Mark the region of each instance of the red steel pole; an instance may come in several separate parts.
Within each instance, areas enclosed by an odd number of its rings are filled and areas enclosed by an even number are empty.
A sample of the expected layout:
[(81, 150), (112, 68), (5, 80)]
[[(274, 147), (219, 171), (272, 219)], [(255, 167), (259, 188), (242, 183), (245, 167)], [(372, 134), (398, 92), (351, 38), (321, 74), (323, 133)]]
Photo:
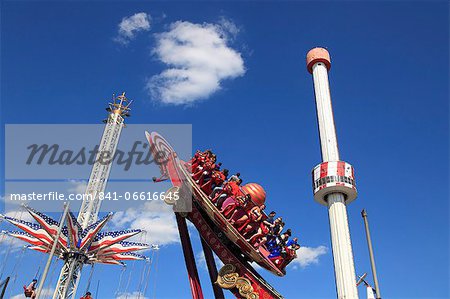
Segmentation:
[(179, 215), (179, 213), (175, 213), (178, 228), (184, 255), (185, 261), (186, 266), (188, 274), (189, 282), (193, 299), (204, 299), (203, 295), (202, 290), (200, 283), (199, 277), (191, 242), (185, 218)]
[(216, 282), (218, 276), (218, 272), (217, 269), (212, 250), (200, 235), (202, 247), (204, 252), (206, 264), (208, 269), (209, 274), (215, 298), (218, 299), (225, 299), (224, 294), (222, 289)]

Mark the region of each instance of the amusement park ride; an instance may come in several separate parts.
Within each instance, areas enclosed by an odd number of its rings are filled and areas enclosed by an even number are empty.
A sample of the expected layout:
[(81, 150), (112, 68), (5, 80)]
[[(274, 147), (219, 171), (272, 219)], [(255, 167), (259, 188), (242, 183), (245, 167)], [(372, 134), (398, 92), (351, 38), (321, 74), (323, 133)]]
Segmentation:
[[(214, 196), (209, 196), (212, 188), (206, 183), (201, 182), (200, 175), (191, 173), (191, 171), (205, 170), (210, 176), (213, 171), (205, 167), (198, 168), (198, 160), (203, 153), (198, 152), (190, 162), (182, 161), (167, 141), (156, 132), (145, 133), (155, 156), (165, 157), (165, 161), (160, 166), (162, 177), (155, 181), (170, 179), (173, 185), (169, 192), (178, 193), (180, 198), (178, 202), (170, 202), (176, 211), (179, 206), (188, 206), (192, 199), (192, 209), (188, 212), (175, 212), (176, 216), (193, 298), (200, 299), (203, 295), (186, 226), (186, 219), (192, 222), (200, 234), (211, 281), (216, 298), (224, 298), (223, 293), (215, 284), (225, 289), (229, 289), (238, 298), (282, 298), (282, 296), (257, 273), (249, 262), (254, 262), (276, 275), (285, 276), (285, 267), (295, 256), (295, 250), (287, 248), (282, 257), (273, 258), (263, 241), (255, 244), (245, 237), (245, 231), (231, 223), (224, 210), (220, 211), (216, 205)], [(353, 259), (346, 209), (346, 205), (357, 197), (353, 168), (349, 163), (340, 161), (332, 109), (328, 80), (328, 73), (331, 63), (328, 51), (322, 48), (314, 48), (307, 54), (307, 69), (313, 75), (323, 162), (313, 169), (313, 188), (315, 200), (324, 205), (328, 206), (338, 298), (358, 298)], [(251, 183), (240, 188), (244, 196), (249, 195), (250, 208), (244, 207), (248, 212), (254, 206), (263, 207), (265, 199), (265, 190), (257, 184)], [(211, 251), (215, 252), (224, 265), (218, 272)]]
[[(113, 157), (119, 141), (121, 131), (124, 125), (124, 117), (128, 117), (131, 103), (123, 94), (114, 98), (106, 109), (109, 113), (101, 140), (96, 160), (93, 166), (81, 208), (77, 218), (67, 208), (62, 218), (61, 223), (29, 207), (24, 207), (37, 223), (33, 223), (6, 216), (1, 217), (23, 231), (6, 232), (9, 236), (17, 238), (30, 244), (27, 248), (45, 253), (50, 253), (49, 261), (53, 254), (64, 261), (54, 294), (52, 298), (75, 298), (76, 292), (82, 269), (85, 264), (93, 265), (97, 263), (106, 264), (116, 264), (123, 265), (122, 261), (133, 260), (146, 260), (145, 256), (133, 252), (149, 248), (150, 246), (143, 243), (128, 242), (124, 240), (143, 232), (139, 229), (105, 232), (101, 231), (114, 214), (110, 213), (98, 220), (101, 202), (98, 195), (104, 192), (111, 168), (111, 163), (105, 163), (99, 159), (100, 155), (108, 154)], [(44, 282), (43, 280), (35, 295), (29, 289), (24, 291), (26, 297), (38, 296)], [(152, 249), (157, 249), (157, 246), (152, 246)]]
[[(215, 159), (208, 165), (205, 157), (212, 158), (212, 151), (197, 152), (191, 160), (183, 162), (169, 143), (156, 132), (145, 132), (151, 151), (160, 167), (161, 179), (153, 178), (154, 183), (170, 179), (172, 186), (166, 193), (166, 203), (173, 206), (177, 223), (193, 299), (204, 299), (186, 220), (190, 221), (199, 232), (213, 290), (216, 298), (224, 298), (223, 288), (229, 290), (238, 298), (284, 298), (252, 266), (253, 262), (280, 278), (286, 274), (286, 265), (296, 257), (297, 243), (287, 243), (290, 233), (284, 237), (278, 236), (280, 253), (274, 255), (266, 236), (267, 228), (262, 223), (269, 217), (264, 213), (266, 193), (263, 188), (255, 183), (232, 187), (225, 174), (218, 183), (212, 175), (225, 172), (216, 168)], [(30, 243), (30, 249), (49, 253), (55, 243), (55, 253), (64, 263), (53, 298), (74, 298), (83, 265), (96, 263), (119, 264), (124, 260), (146, 259), (145, 257), (131, 252), (148, 248), (147, 244), (125, 242), (124, 240), (141, 232), (141, 230), (130, 230), (118, 232), (99, 232), (113, 215), (109, 214), (98, 221), (100, 202), (96, 195), (104, 191), (112, 164), (94, 163), (86, 193), (92, 196), (92, 200), (83, 201), (78, 217), (69, 212), (65, 219), (66, 226), (31, 208), (26, 208), (38, 224), (3, 216), (8, 221), (25, 232), (9, 232), (9, 235)], [(307, 55), (307, 68), (313, 77), (323, 162), (312, 170), (314, 199), (328, 208), (338, 298), (358, 298), (352, 250), (347, 217), (346, 205), (355, 199), (357, 194), (353, 166), (340, 160), (332, 110), (328, 80), (328, 74), (331, 64), (328, 52), (322, 48), (314, 48)], [(98, 153), (108, 152), (114, 155), (124, 123), (124, 117), (129, 116), (130, 103), (123, 94), (113, 99), (107, 109), (109, 113)], [(213, 252), (225, 265), (217, 271)], [(245, 211), (248, 216), (237, 219), (233, 217), (237, 211)], [(220, 187), (218, 193), (213, 192), (214, 187)], [(62, 233), (58, 233), (58, 227), (62, 227)], [(225, 200), (218, 204), (223, 195)]]

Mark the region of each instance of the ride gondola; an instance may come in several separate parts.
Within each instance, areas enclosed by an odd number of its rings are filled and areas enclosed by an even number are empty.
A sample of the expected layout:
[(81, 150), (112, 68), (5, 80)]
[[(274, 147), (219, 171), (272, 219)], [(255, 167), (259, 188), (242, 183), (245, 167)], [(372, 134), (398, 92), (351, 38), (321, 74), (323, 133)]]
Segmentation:
[[(277, 265), (274, 260), (269, 258), (270, 253), (263, 244), (256, 247), (249, 243), (243, 235), (228, 220), (213, 203), (209, 197), (209, 193), (204, 191), (191, 175), (189, 163), (179, 159), (176, 153), (167, 141), (155, 131), (150, 134), (146, 131), (146, 136), (155, 159), (159, 165), (162, 176), (159, 180), (170, 179), (174, 187), (171, 191), (189, 190), (186, 194), (192, 195), (192, 205), (214, 225), (218, 233), (218, 237), (225, 236), (230, 246), (237, 248), (242, 256), (249, 261), (255, 263), (274, 274), (281, 277), (287, 273), (284, 268), (295, 256), (295, 252), (289, 254), (289, 257)], [(253, 205), (259, 205), (264, 204), (265, 198), (265, 191), (261, 186), (255, 183), (245, 184), (241, 189), (244, 194), (251, 194), (252, 202)], [(188, 202), (188, 198), (184, 198), (184, 203)], [(189, 212), (184, 214), (189, 218)], [(170, 204), (174, 204), (173, 200)]]

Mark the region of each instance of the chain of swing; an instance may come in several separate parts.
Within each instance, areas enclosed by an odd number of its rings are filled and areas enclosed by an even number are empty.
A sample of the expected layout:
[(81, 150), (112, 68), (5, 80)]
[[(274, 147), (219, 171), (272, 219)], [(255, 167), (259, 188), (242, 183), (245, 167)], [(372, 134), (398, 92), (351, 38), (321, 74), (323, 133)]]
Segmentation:
[[(149, 285), (150, 281), (150, 275), (153, 267), (154, 274), (153, 297), (155, 299), (156, 283), (156, 277), (158, 261), (159, 254), (159, 250), (152, 250), (151, 256), (144, 264), (141, 271), (136, 293), (138, 299), (145, 298)], [(129, 291), (130, 285), (132, 279), (132, 275), (136, 266), (134, 261), (133, 261), (129, 271), (126, 276), (127, 269), (126, 265), (122, 267), (117, 288), (114, 294), (115, 297), (124, 296), (125, 299), (127, 299), (130, 293)], [(145, 233), (141, 238), (141, 242), (144, 237), (145, 239)]]

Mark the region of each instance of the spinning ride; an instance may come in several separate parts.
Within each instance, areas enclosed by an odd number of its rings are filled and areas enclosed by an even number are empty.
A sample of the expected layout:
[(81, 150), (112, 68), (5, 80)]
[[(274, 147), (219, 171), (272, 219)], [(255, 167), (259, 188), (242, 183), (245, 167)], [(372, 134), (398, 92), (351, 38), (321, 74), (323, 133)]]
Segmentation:
[(64, 261), (53, 298), (75, 298), (76, 292), (82, 269), (85, 264), (92, 265), (98, 263), (123, 265), (123, 261), (132, 260), (144, 260), (148, 258), (133, 252), (149, 248), (150, 246), (144, 243), (126, 242), (125, 240), (140, 233), (141, 229), (126, 230), (107, 232), (100, 232), (114, 214), (110, 213), (98, 221), (101, 202), (99, 196), (105, 190), (112, 164), (113, 158), (106, 164), (100, 157), (106, 154), (110, 157), (114, 157), (124, 123), (124, 118), (129, 116), (130, 106), (132, 102), (127, 99), (124, 94), (113, 98), (106, 109), (109, 113), (107, 118), (103, 121), (106, 125), (100, 143), (95, 162), (93, 166), (80, 211), (77, 218), (67, 209), (62, 218), (61, 223), (44, 214), (26, 206), (25, 208), (37, 223), (25, 221), (11, 217), (0, 215), (5, 220), (22, 230), (7, 232), (9, 236), (17, 238), (30, 244), (27, 248), (41, 252), (53, 254)]
[[(185, 220), (187, 219), (193, 223), (201, 237), (211, 281), (218, 284), (221, 288), (228, 289), (238, 298), (284, 298), (257, 273), (250, 263), (254, 262), (277, 276), (285, 276), (284, 263), (276, 264), (274, 260), (269, 258), (269, 251), (263, 246), (255, 246), (248, 241), (236, 227), (231, 224), (228, 220), (219, 210), (205, 191), (209, 187), (205, 185), (200, 186), (191, 175), (188, 163), (179, 159), (175, 151), (163, 137), (154, 131), (150, 134), (145, 132), (154, 156), (158, 159), (162, 177), (156, 181), (170, 179), (174, 186), (166, 193), (170, 195), (177, 194), (179, 201), (166, 201), (174, 206), (174, 210), (179, 211), (183, 206), (188, 207), (192, 198), (192, 209), (188, 212), (175, 212), (190, 282), (193, 299), (203, 298), (202, 292), (188, 233)], [(242, 186), (241, 191), (245, 194), (250, 194), (253, 204), (262, 205), (265, 201), (265, 191), (260, 185), (253, 183)], [(211, 249), (225, 265), (217, 273)], [(223, 298), (222, 290), (214, 288), (215, 297)]]

